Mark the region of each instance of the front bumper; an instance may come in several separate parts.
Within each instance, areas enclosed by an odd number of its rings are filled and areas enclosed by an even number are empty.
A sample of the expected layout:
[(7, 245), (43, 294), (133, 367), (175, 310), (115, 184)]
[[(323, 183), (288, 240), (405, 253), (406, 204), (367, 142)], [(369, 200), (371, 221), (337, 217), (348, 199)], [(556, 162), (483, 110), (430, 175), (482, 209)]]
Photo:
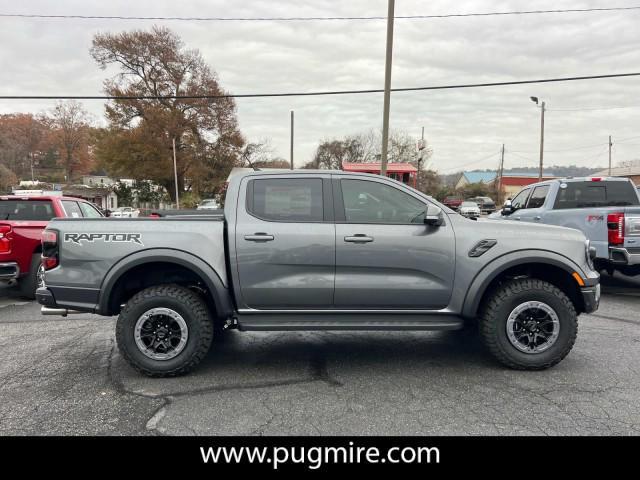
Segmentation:
[(591, 313), (598, 310), (601, 293), (601, 287), (599, 283), (594, 286), (590, 286), (581, 288), (581, 292), (584, 306), (584, 313)]
[(628, 249), (624, 247), (609, 247), (609, 257), (611, 262), (615, 264), (624, 265), (640, 265), (640, 248)]
[(17, 279), (20, 275), (20, 270), (18, 264), (15, 262), (2, 262), (0, 265), (0, 280), (12, 280)]

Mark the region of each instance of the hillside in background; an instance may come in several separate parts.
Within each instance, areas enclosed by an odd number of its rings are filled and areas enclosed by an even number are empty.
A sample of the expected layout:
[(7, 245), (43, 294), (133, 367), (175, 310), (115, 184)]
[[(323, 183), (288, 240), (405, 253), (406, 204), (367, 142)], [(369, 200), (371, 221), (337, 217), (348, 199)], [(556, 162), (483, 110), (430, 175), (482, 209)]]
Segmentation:
[[(544, 168), (545, 175), (552, 175), (560, 177), (572, 177), (589, 176), (596, 172), (603, 170), (606, 167), (581, 167), (573, 165), (567, 166), (561, 166), (555, 165)], [(537, 175), (538, 171), (538, 167), (516, 167), (504, 170), (504, 174), (515, 173), (525, 173), (533, 175)], [(451, 174), (443, 175), (442, 180), (445, 185), (454, 185), (458, 180), (462, 171)], [(491, 169), (476, 169), (470, 171), (477, 172), (496, 171)]]

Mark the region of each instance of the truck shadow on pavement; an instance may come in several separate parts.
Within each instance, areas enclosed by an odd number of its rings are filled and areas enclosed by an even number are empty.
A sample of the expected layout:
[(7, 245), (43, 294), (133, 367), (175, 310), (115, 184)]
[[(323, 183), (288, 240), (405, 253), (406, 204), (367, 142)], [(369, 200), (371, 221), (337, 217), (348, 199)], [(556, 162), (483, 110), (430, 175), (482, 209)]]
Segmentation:
[(486, 370), (502, 369), (485, 351), (478, 337), (461, 331), (451, 332), (260, 332), (246, 333), (229, 331), (215, 341), (208, 355), (195, 371), (183, 377), (152, 379), (140, 375), (131, 368), (116, 354), (112, 371), (116, 381), (128, 392), (153, 397), (176, 397), (212, 393), (218, 391), (263, 388), (317, 382), (321, 382), (338, 389), (355, 378), (369, 378), (372, 371), (381, 376), (414, 374), (422, 377), (429, 369), (445, 375), (453, 371), (478, 368)]

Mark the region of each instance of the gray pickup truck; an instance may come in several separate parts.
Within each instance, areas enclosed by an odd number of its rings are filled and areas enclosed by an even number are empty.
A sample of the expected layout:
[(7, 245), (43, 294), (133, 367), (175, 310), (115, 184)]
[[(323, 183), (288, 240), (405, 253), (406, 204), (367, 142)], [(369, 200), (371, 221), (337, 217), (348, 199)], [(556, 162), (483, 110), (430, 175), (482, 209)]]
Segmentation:
[(606, 270), (610, 275), (616, 270), (626, 275), (633, 276), (640, 275), (640, 197), (636, 188), (628, 178), (605, 177), (556, 179), (530, 185), (518, 193), (500, 212), (490, 215), (489, 219), (502, 219), (562, 226), (582, 231), (596, 250), (595, 265), (597, 271)]
[(580, 231), (558, 227), (469, 220), (400, 182), (378, 176), (326, 171), (301, 170), (289, 172), (255, 172), (232, 178), (227, 193), (223, 217), (136, 219), (54, 219), (43, 235), (44, 283), (36, 292), (44, 314), (64, 315), (78, 311), (118, 317), (115, 337), (122, 355), (137, 370), (151, 376), (179, 375), (193, 369), (208, 352), (213, 337), (232, 327), (245, 331), (342, 330), (455, 330), (476, 324), (490, 352), (502, 363), (515, 369), (544, 369), (561, 361), (570, 351), (577, 336), (577, 314), (597, 310), (600, 294), (599, 276), (592, 264), (593, 249)]

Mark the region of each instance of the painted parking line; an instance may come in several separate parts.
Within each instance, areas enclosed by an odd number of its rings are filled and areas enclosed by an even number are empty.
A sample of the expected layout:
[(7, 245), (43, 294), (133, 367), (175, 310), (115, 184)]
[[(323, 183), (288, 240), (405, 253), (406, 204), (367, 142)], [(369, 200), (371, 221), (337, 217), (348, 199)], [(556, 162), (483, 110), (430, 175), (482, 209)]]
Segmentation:
[(25, 305), (30, 303), (30, 301), (25, 300), (9, 299), (3, 298), (5, 299), (0, 299), (0, 308), (2, 308), (10, 306), (20, 306)]

